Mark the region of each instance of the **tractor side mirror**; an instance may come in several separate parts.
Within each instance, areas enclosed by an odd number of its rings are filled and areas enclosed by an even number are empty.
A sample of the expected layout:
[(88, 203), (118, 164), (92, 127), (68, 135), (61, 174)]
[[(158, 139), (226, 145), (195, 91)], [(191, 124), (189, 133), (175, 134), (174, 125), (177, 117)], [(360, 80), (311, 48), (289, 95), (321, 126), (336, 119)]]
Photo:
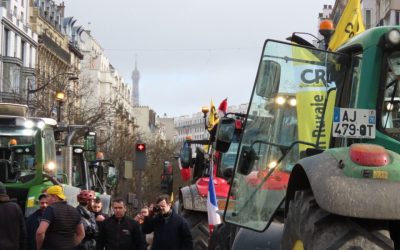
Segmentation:
[(219, 122), (217, 131), (216, 140), (216, 150), (221, 152), (224, 153), (228, 151), (231, 143), (232, 142), (235, 130), (235, 119), (229, 117), (223, 117), (225, 118), (221, 118), (220, 122)]
[(107, 184), (111, 186), (114, 186), (116, 184), (117, 178), (117, 173), (116, 169), (114, 165), (108, 165), (107, 180)]
[(181, 150), (180, 155), (180, 159), (182, 168), (188, 168), (192, 166), (192, 150), (190, 146), (186, 145), (185, 144)]
[(257, 95), (265, 98), (269, 98), (274, 97), (277, 92), (278, 94), (279, 88), (281, 69), (280, 64), (274, 61), (268, 60), (263, 60), (260, 65), (259, 70), (257, 76), (256, 84), (257, 88), (256, 89), (256, 93)]
[(237, 172), (243, 175), (249, 175), (252, 170), (254, 166), (256, 160), (258, 160), (258, 158), (257, 154), (253, 148), (254, 147), (248, 146), (243, 146), (241, 151), (238, 165), (238, 169)]
[(85, 151), (96, 151), (96, 133), (92, 131), (85, 133), (84, 142), (84, 147)]

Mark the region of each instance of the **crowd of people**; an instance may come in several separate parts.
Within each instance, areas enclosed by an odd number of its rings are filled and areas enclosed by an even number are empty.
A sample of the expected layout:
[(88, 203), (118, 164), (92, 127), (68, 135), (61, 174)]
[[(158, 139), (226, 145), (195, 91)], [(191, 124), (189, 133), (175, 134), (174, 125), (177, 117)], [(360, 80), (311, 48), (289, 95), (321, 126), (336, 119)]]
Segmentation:
[(38, 198), (39, 209), (25, 219), (21, 209), (18, 204), (10, 200), (4, 185), (0, 181), (0, 219), (1, 223), (0, 230), (0, 249), (9, 250), (51, 250), (55, 249), (68, 250), (169, 250), (193, 250), (193, 241), (188, 224), (184, 218), (179, 215), (172, 209), (169, 195), (160, 195), (154, 204), (143, 207), (134, 218), (127, 216), (127, 207), (125, 201), (120, 198), (113, 198), (112, 203), (112, 216), (102, 213), (102, 200), (96, 196), (95, 192), (90, 190), (83, 190), (76, 196), (79, 204), (76, 208), (68, 204), (62, 186), (58, 185), (51, 186), (45, 190)]

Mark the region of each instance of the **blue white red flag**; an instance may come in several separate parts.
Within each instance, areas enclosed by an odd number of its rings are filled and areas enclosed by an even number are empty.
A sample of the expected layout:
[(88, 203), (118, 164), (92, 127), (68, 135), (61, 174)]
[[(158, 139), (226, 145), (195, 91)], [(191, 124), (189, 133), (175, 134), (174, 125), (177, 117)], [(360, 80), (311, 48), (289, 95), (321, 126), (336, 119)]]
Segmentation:
[(217, 225), (221, 223), (220, 215), (217, 212), (218, 208), (217, 204), (217, 200), (215, 190), (213, 178), (212, 174), (211, 173), (209, 180), (208, 195), (207, 199), (207, 203), (208, 221), (210, 234), (213, 230), (215, 225)]

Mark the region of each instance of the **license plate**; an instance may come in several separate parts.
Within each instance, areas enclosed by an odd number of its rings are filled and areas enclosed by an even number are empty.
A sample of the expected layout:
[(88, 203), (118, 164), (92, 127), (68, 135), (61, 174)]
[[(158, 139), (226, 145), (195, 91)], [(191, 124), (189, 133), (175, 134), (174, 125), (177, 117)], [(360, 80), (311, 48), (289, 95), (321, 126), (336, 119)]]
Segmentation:
[(359, 109), (341, 108), (335, 107), (334, 112), (334, 116), (332, 130), (332, 136), (335, 137), (358, 138), (366, 138), (373, 139), (375, 138), (376, 122), (376, 114), (375, 110), (367, 109)]

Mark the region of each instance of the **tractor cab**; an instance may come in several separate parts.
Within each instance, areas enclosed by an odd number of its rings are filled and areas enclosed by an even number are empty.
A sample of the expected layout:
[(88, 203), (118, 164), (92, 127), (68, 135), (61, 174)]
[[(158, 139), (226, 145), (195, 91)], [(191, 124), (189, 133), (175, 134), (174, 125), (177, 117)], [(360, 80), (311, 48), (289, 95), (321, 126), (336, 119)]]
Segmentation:
[[(266, 40), (252, 96), (247, 119), (245, 124), (242, 138), (238, 146), (238, 156), (232, 184), (228, 198), (228, 204), (225, 213), (225, 220), (236, 225), (261, 231), (267, 227), (273, 215), (281, 209), (288, 185), (290, 173), (298, 160), (307, 154), (310, 149), (323, 149), (328, 147), (331, 127), (327, 118), (332, 118), (333, 112), (333, 106), (336, 89), (343, 83), (349, 60), (347, 56), (323, 51), (318, 49), (271, 40)], [(217, 134), (217, 151), (219, 146), (221, 135)]]

